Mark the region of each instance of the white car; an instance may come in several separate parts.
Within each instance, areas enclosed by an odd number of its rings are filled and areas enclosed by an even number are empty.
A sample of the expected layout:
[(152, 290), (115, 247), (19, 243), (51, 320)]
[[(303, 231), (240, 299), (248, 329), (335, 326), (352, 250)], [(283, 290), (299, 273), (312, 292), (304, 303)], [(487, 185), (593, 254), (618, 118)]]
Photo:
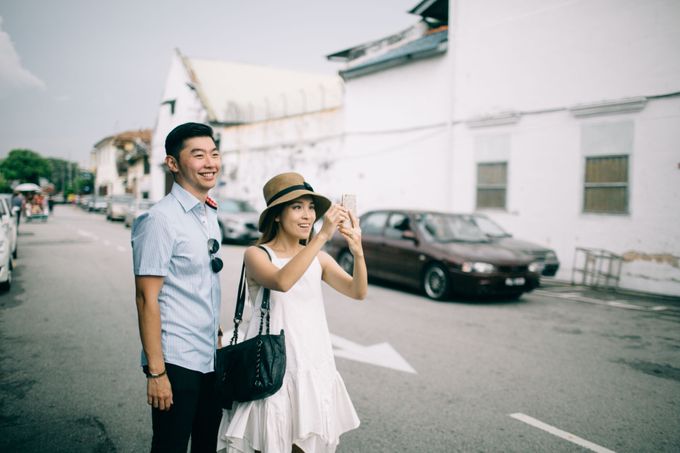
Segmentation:
[(9, 239), (6, 231), (4, 228), (0, 228), (0, 291), (4, 292), (9, 290), (12, 282), (13, 262)]
[(17, 221), (16, 214), (12, 209), (11, 196), (3, 195), (0, 198), (0, 229), (4, 230), (7, 235), (11, 252), (13, 258), (17, 258)]

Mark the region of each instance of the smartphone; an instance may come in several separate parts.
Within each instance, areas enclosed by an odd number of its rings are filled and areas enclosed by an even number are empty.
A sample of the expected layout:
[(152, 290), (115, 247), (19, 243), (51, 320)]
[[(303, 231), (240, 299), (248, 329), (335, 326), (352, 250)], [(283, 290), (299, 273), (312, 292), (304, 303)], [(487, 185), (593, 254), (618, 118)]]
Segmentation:
[[(349, 211), (356, 217), (357, 216), (356, 195), (354, 194), (343, 194), (342, 197), (341, 205)], [(352, 228), (351, 220), (345, 221), (343, 226), (346, 228)]]

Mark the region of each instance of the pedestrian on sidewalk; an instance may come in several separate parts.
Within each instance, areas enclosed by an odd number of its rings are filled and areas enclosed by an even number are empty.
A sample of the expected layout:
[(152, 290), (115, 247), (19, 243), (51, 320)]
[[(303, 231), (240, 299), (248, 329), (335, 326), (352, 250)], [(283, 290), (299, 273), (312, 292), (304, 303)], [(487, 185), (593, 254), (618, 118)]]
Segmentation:
[[(333, 204), (325, 197), (314, 192), (311, 186), (298, 173), (283, 173), (269, 180), (263, 190), (267, 207), (260, 216), (259, 229), (263, 234), (259, 242), (267, 251), (253, 245), (245, 251), (245, 262), (251, 303), (258, 313), (265, 287), (270, 289), (271, 331), (285, 330), (286, 369), (282, 387), (277, 393), (265, 399), (235, 404), (233, 410), (224, 411), (220, 428), (219, 451), (252, 453), (256, 451), (270, 453), (304, 452), (309, 453), (332, 453), (337, 448), (340, 435), (359, 426), (359, 420), (341, 377), (336, 369), (323, 302), (321, 282), (325, 282), (338, 292), (355, 299), (364, 299), (367, 292), (367, 273), (361, 242), (361, 232), (357, 218), (342, 206)], [(348, 275), (322, 248), (337, 230), (343, 235), (354, 258), (353, 276)], [(259, 323), (251, 322), (244, 338), (257, 336)], [(318, 234), (314, 235), (313, 223), (323, 217), (323, 224)], [(342, 226), (345, 220), (352, 220), (349, 227)]]
[(15, 191), (11, 199), (13, 211), (16, 207), (16, 218), (17, 226), (19, 226), (22, 212), (24, 208), (24, 199), (23, 195), (19, 192)]
[(221, 165), (221, 156), (213, 138), (213, 130), (205, 124), (187, 123), (178, 126), (169, 133), (165, 142), (166, 155), (165, 163), (175, 179), (171, 192), (135, 221), (131, 232), (138, 318), (142, 348), (142, 366), (147, 378), (147, 403), (152, 406), (152, 452), (186, 452), (190, 437), (192, 453), (215, 452), (221, 411), (214, 393), (215, 382), (214, 357), (218, 342), (220, 303), (220, 284), (218, 272), (223, 268), (218, 252), (221, 240), (214, 201), (207, 194), (216, 184)]

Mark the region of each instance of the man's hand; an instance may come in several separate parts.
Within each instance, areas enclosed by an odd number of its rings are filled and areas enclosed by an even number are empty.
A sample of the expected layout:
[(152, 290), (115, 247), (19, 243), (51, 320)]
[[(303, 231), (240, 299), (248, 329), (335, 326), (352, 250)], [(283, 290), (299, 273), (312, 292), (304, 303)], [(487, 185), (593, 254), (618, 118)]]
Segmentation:
[(147, 378), (147, 402), (154, 408), (164, 411), (169, 411), (173, 403), (173, 398), (171, 385), (167, 375), (168, 374), (155, 378)]

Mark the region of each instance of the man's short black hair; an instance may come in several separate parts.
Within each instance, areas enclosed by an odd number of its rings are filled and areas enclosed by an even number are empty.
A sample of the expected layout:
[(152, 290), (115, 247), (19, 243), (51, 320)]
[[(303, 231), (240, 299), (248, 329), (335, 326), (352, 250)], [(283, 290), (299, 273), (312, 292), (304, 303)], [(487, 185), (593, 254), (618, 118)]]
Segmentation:
[(178, 160), (179, 160), (179, 154), (184, 145), (184, 140), (196, 137), (210, 137), (214, 142), (213, 129), (209, 126), (204, 124), (189, 122), (180, 125), (174, 128), (167, 136), (165, 142), (165, 146), (166, 154), (171, 156)]

